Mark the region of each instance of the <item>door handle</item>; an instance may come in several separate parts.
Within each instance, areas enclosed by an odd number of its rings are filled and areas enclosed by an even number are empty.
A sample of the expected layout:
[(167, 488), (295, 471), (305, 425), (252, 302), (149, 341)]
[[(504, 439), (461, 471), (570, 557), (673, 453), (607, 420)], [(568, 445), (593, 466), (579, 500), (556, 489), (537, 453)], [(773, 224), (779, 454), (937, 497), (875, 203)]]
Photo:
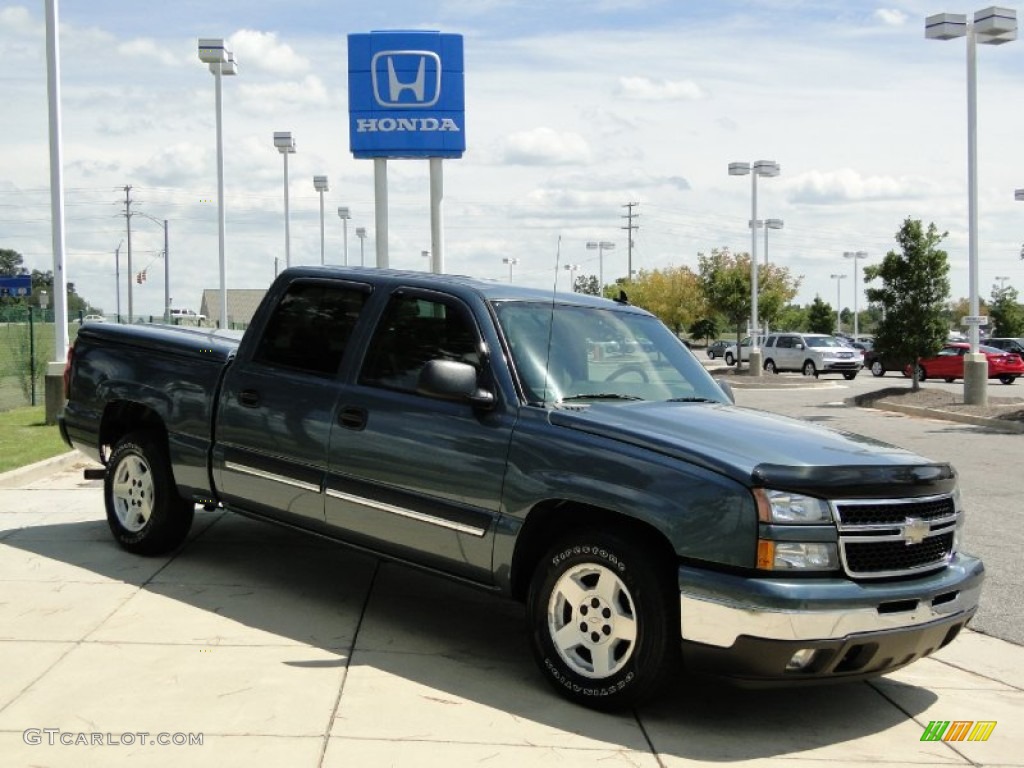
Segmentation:
[(343, 407), (339, 412), (337, 419), (339, 424), (348, 429), (357, 430), (361, 430), (365, 428), (368, 416), (366, 409), (355, 407)]
[(260, 394), (255, 390), (247, 389), (239, 392), (238, 397), (239, 401), (243, 406), (253, 408), (258, 406), (260, 402)]

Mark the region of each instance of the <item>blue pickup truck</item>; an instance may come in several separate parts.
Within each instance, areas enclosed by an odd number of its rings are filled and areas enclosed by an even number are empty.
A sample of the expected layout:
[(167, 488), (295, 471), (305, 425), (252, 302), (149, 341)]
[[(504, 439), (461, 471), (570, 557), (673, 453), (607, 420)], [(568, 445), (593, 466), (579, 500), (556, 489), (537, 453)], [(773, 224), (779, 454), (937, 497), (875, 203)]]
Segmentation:
[(224, 509), (324, 536), (525, 602), (529, 636), (541, 673), (567, 698), (602, 710), (636, 705), (687, 672), (724, 677), (745, 685), (803, 684), (860, 679), (899, 668), (950, 643), (976, 612), (984, 573), (982, 562), (958, 551), (965, 517), (953, 468), (878, 442), (733, 405), (729, 389), (712, 378), (680, 340), (650, 313), (626, 303), (577, 294), (564, 295), (463, 277), (356, 268), (292, 268), (277, 277), (244, 336), (187, 327), (84, 325), (69, 355), (61, 430), (67, 442), (103, 464), (106, 517), (119, 545), (142, 556), (168, 552), (186, 540), (196, 506)]

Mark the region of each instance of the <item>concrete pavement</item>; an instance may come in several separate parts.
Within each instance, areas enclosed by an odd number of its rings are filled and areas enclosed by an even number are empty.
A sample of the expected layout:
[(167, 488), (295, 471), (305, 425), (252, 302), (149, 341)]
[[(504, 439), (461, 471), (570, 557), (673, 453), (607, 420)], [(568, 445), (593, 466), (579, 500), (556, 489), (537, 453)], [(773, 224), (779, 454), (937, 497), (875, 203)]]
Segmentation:
[[(189, 543), (172, 557), (140, 558), (119, 550), (106, 529), (99, 481), (83, 481), (80, 464), (0, 491), (0, 763), (6, 766), (310, 766), (694, 766), (699, 765), (1024, 766), (1024, 648), (970, 631), (934, 657), (878, 681), (796, 691), (737, 691), (683, 679), (668, 698), (638, 712), (607, 716), (565, 703), (544, 682), (527, 649), (522, 607), (434, 577), (224, 512), (199, 512)], [(988, 741), (921, 741), (931, 721), (995, 721)]]

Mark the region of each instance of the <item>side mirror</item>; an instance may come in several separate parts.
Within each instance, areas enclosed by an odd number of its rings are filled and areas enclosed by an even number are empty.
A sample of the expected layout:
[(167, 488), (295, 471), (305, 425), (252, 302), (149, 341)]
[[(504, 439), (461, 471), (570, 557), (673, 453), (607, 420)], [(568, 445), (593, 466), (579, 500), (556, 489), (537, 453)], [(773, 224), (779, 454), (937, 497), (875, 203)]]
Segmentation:
[(716, 378), (715, 381), (727, 396), (731, 403), (735, 404), (735, 397), (733, 389), (730, 382), (721, 378)]
[(801, 343), (795, 343), (794, 348), (801, 351), (805, 349), (805, 345)]
[(477, 386), (477, 370), (471, 364), (448, 360), (435, 359), (427, 362), (421, 370), (417, 382), (417, 392), (421, 394), (447, 400), (462, 401), (468, 402), (475, 407), (486, 408), (493, 407), (495, 400), (493, 393)]

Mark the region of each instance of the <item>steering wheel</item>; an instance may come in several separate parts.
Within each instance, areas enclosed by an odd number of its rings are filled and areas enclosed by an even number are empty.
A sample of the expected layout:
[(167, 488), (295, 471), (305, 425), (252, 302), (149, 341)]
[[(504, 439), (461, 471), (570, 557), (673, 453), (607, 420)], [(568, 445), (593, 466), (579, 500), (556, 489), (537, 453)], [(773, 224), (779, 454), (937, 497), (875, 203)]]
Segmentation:
[(649, 379), (648, 374), (640, 364), (634, 363), (630, 363), (621, 366), (606, 377), (605, 381), (613, 381), (622, 376), (632, 373), (637, 373), (643, 383), (648, 383)]

